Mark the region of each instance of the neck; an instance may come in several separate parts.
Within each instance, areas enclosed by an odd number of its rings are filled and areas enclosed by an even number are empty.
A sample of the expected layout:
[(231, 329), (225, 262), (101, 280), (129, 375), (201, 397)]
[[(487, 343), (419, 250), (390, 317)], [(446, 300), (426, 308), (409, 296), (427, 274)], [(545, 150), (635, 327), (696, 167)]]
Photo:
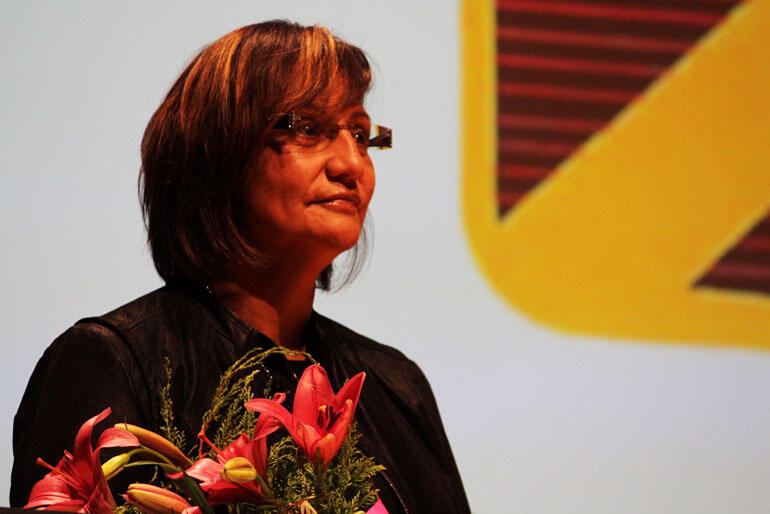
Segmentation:
[(310, 270), (303, 273), (290, 265), (236, 271), (224, 280), (214, 283), (213, 289), (218, 298), (245, 322), (270, 338), (278, 345), (297, 350), (304, 350), (302, 336), (311, 315), (315, 289), (315, 280), (320, 271)]

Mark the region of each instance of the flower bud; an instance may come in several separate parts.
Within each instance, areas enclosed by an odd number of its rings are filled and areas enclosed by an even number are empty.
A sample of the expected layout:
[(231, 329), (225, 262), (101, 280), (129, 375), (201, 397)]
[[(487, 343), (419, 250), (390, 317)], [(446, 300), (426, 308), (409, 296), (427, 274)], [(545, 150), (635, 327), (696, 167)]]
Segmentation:
[(192, 507), (189, 503), (177, 494), (162, 488), (148, 484), (134, 483), (129, 486), (127, 493), (124, 497), (127, 501), (138, 507), (146, 513), (179, 514)]
[(192, 465), (192, 461), (188, 458), (172, 443), (167, 439), (153, 432), (137, 426), (126, 423), (119, 423), (113, 426), (119, 429), (127, 431), (135, 436), (143, 446), (145, 446), (160, 453), (166, 457), (172, 462), (178, 465), (184, 469), (188, 468)]
[(122, 471), (123, 469), (130, 459), (130, 453), (126, 452), (111, 458), (102, 465), (102, 469), (105, 479), (109, 480)]
[(257, 472), (253, 465), (245, 457), (234, 457), (225, 463), (219, 475), (226, 480), (236, 483), (244, 483), (254, 481), (257, 477)]

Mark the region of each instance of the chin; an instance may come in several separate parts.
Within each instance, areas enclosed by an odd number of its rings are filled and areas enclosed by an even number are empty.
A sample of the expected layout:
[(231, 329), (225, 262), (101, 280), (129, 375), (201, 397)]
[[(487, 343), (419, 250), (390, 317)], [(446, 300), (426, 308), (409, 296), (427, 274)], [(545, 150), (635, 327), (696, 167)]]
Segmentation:
[(338, 254), (348, 250), (357, 244), (361, 231), (361, 227), (357, 227), (353, 230), (339, 230), (329, 231), (319, 237), (324, 245), (337, 252)]
[(354, 237), (340, 237), (329, 240), (328, 239), (328, 243), (340, 253), (342, 253), (350, 249), (355, 246), (358, 240), (358, 234)]

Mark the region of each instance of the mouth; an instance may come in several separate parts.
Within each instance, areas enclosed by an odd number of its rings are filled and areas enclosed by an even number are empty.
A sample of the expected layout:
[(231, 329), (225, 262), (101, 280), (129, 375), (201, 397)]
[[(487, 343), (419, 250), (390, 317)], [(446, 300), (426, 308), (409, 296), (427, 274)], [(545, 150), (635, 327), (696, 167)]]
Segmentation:
[(358, 212), (361, 202), (361, 200), (358, 194), (354, 192), (340, 192), (319, 198), (310, 202), (310, 204), (317, 204), (322, 206), (344, 211), (353, 211)]

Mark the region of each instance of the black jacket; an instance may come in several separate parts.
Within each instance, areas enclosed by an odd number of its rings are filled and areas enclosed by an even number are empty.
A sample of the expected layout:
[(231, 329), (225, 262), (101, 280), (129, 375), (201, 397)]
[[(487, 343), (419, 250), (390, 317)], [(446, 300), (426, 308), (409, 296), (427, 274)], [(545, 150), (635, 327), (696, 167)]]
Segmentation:
[[(159, 391), (166, 381), (162, 359), (169, 357), (173, 369), (172, 394), (177, 425), (185, 432), (189, 444), (195, 444), (203, 413), (207, 410), (220, 374), (250, 348), (274, 346), (270, 339), (245, 324), (208, 293), (183, 286), (166, 286), (103, 316), (81, 320), (59, 337), (46, 351), (34, 370), (15, 418), (13, 436), (14, 458), (10, 498), (12, 506), (24, 506), (31, 488), (47, 471), (34, 463), (38, 456), (55, 466), (65, 449), (71, 449), (76, 431), (83, 422), (109, 406), (114, 413), (103, 425), (124, 421), (158, 431), (161, 424)], [(360, 370), (367, 374), (355, 417), (363, 436), (358, 447), (386, 467), (386, 472), (376, 477), (376, 485), (390, 513), (466, 513), (470, 511), (461, 481), (429, 384), (420, 369), (399, 351), (366, 338), (314, 312), (306, 337), (307, 349), (325, 368), (335, 390)], [(274, 378), (293, 390), (300, 371), (278, 354), (267, 365)]]

